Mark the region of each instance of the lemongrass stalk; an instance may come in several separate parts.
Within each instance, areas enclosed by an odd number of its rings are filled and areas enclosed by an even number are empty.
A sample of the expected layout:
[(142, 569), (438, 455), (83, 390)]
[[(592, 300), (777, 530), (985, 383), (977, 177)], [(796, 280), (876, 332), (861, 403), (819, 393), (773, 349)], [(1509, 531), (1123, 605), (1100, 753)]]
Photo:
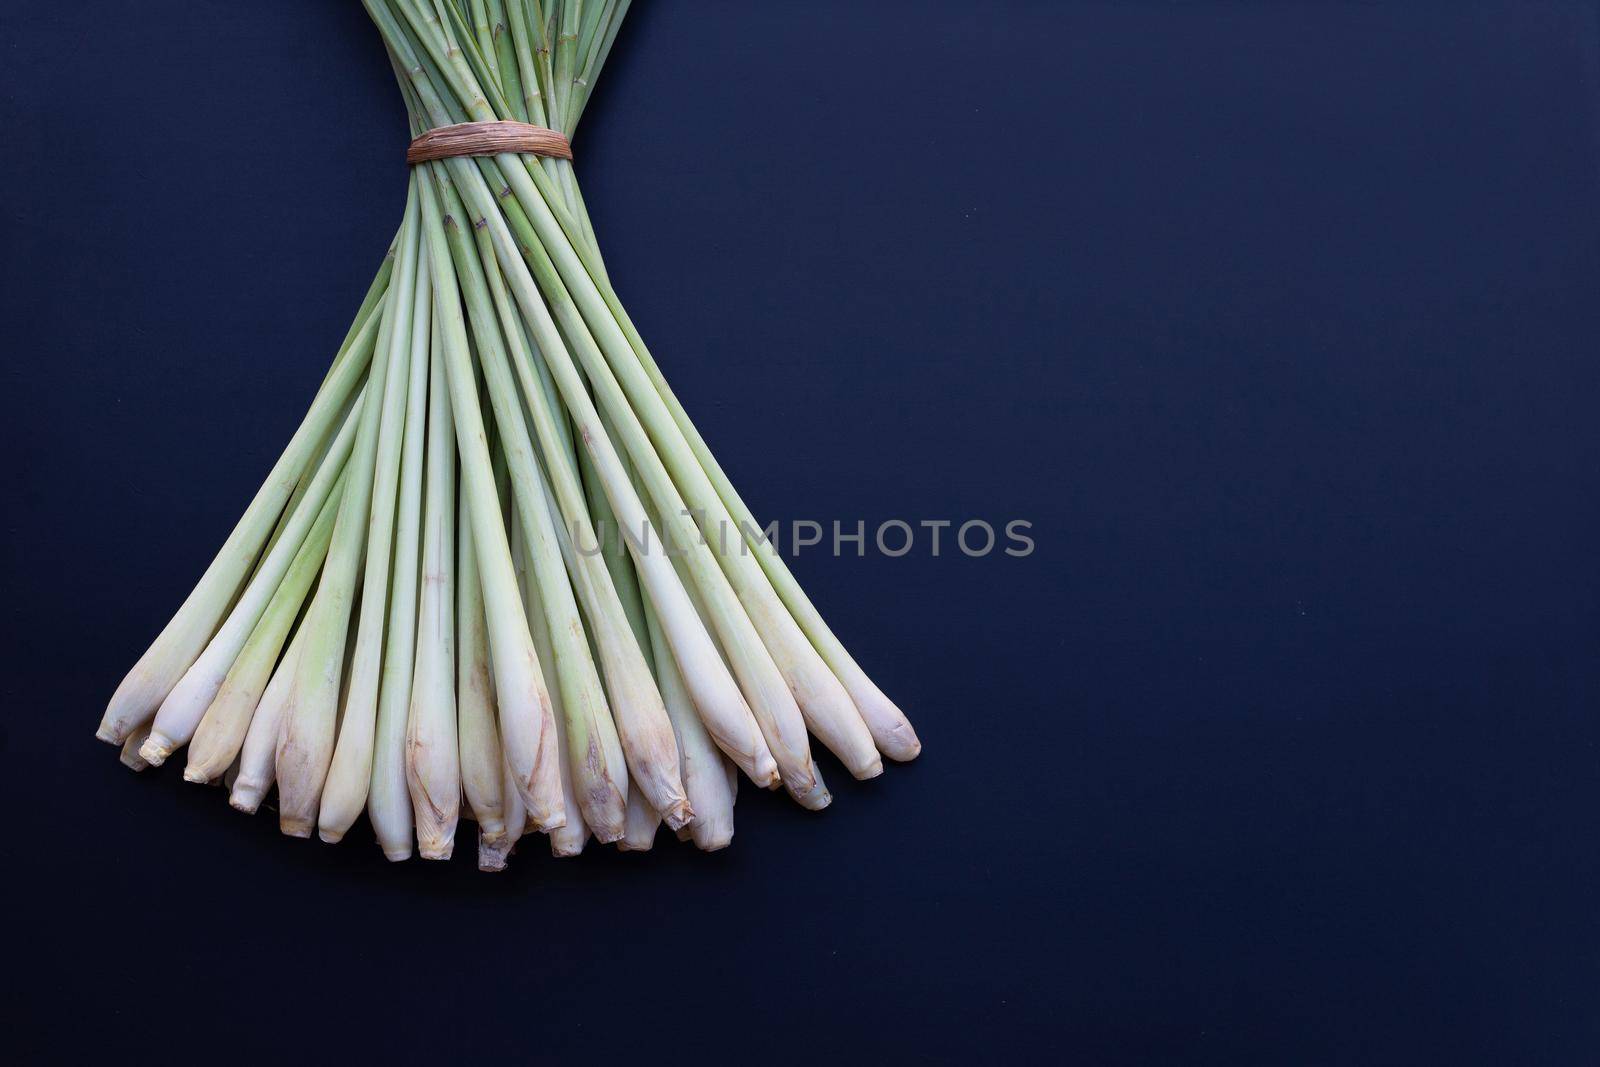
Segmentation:
[(457, 706), (461, 777), (464, 795), (479, 827), (480, 856), (485, 843), (492, 845), (504, 836), (503, 764), (496, 722), (497, 715), (489, 657), (487, 631), (480, 580), (465, 499), (459, 505), (458, 583), (456, 632), (458, 637)]
[(130, 732), (119, 753), (119, 761), (129, 769), (138, 772), (147, 769), (150, 765), (140, 754), (139, 749), (149, 732), (149, 723), (135, 728)]
[[(557, 857), (575, 856), (581, 853), (590, 834), (590, 829), (584, 820), (578, 796), (572, 760), (573, 748), (568, 744), (565, 708), (558, 685), (549, 691), (553, 705), (555, 728), (558, 736), (559, 774), (568, 817), (565, 825), (550, 832), (549, 838), (552, 854)], [(536, 584), (525, 577), (528, 549), (521, 528), (521, 523), (513, 509), (512, 524), (512, 540), (514, 552), (522, 559), (523, 565), (519, 570), (520, 588), (537, 655), (548, 671), (555, 669), (555, 655), (546, 614), (540, 601)]]
[[(500, 88), (510, 110), (509, 117), (524, 122), (530, 121), (521, 81), (521, 70), (518, 64), (515, 43), (512, 37), (504, 0), (487, 0), (486, 7), (491, 29), (491, 50), (487, 55), (492, 56), (498, 71)], [(520, 6), (520, 0), (512, 0), (513, 6)]]
[[(497, 60), (497, 51), (488, 7), (484, 0), (471, 0), (471, 13), (474, 30), (480, 53), (486, 59), (493, 61)], [(497, 65), (492, 69), (498, 81), (499, 69)]]
[[(623, 532), (607, 497), (597, 469), (587, 450), (574, 453), (568, 449), (576, 463), (585, 501), (598, 542), (597, 548), (609, 574), (632, 633), (651, 669), (655, 669), (654, 650), (649, 640), (645, 620), (643, 599), (636, 571), (629, 557)], [(565, 424), (565, 412), (555, 407), (554, 384), (540, 381), (551, 411), (558, 412)], [(602, 417), (601, 424), (609, 439), (614, 433)], [(538, 368), (548, 375), (541, 359)]]
[[(466, 255), (459, 271), (471, 300), (474, 324), (481, 336), (479, 349), (492, 397), (514, 418), (520, 409), (507, 359), (516, 367), (546, 463), (541, 472), (519, 419), (506, 440), (514, 484), (538, 483), (538, 494), (517, 494), (518, 507), (526, 507), (530, 496), (544, 499), (551, 512), (549, 524), (588, 620), (604, 676), (612, 715), (630, 776), (674, 829), (693, 817), (680, 778), (677, 744), (654, 681), (605, 562), (591, 554), (571, 551), (569, 536), (585, 542), (594, 538), (565, 423), (547, 404), (545, 395), (532, 376), (533, 361), (489, 243), (479, 230), (478, 261)], [(601, 825), (586, 815), (592, 827)], [(525, 531), (535, 526), (525, 520)]]
[[(292, 438), (220, 550), (182, 605), (113, 694), (96, 734), (101, 740), (120, 745), (132, 728), (150, 720), (173, 687), (198, 658), (228, 612), (288, 500), (364, 374), (371, 359), (383, 302), (380, 298), (368, 310), (367, 318), (336, 355), (333, 367)], [(388, 260), (380, 274), (388, 274)]]
[(436, 0), (436, 5), (448, 16), (449, 38), (451, 44), (461, 56), (474, 77), (480, 84), (490, 87), (496, 94), (496, 102), (503, 103), (495, 57), (492, 51), (486, 52), (481, 48), (474, 31), (468, 24), (466, 15), (462, 13), (458, 6), (445, 0)]
[[(422, 565), (423, 577), (419, 609), (415, 665), (406, 738), (406, 766), (420, 855), (425, 859), (448, 859), (452, 853), (460, 806), (461, 784), (455, 700), (454, 600), (455, 436), (444, 364), (437, 361), (431, 366)], [(440, 323), (436, 317), (434, 326), (436, 343)]]
[(686, 789), (697, 816), (686, 829), (698, 848), (708, 851), (724, 848), (731, 843), (734, 831), (733, 812), (737, 777), (730, 773), (732, 766), (718, 749), (697, 714), (652, 609), (646, 603), (643, 613), (649, 639), (656, 652), (655, 659), (660, 689), (678, 739), (683, 762), (682, 771)]
[(199, 723), (216, 698), (226, 678), (299, 553), (326, 502), (333, 497), (334, 485), (339, 483), (355, 437), (363, 402), (353, 407), (295, 511), (283, 528), (284, 535), (259, 566), (217, 633), (160, 705), (140, 754), (149, 763), (159, 767), (172, 752), (190, 741)]
[[(624, 835), (616, 843), (620, 852), (650, 851), (663, 818), (635, 785), (630, 785)], [(680, 828), (687, 827), (693, 824), (685, 823)]]
[(610, 53), (622, 21), (627, 13), (631, 0), (619, 0), (614, 5), (599, 40), (594, 56), (582, 78), (570, 106), (568, 131), (569, 136), (575, 132), (587, 104), (595, 82)]
[(225, 771), (219, 784), (226, 790), (231, 793), (240, 771), (241, 763), (240, 758), (236, 755), (234, 760)]
[(522, 99), (527, 121), (545, 126), (547, 119), (541, 85), (541, 75), (535, 54), (536, 44), (527, 20), (526, 10), (521, 0), (505, 0), (508, 34), (511, 39), (522, 93)]
[[(478, 862), (480, 870), (493, 872), (504, 869), (509, 855), (526, 831), (527, 824), (526, 811), (514, 783), (512, 773), (507, 765), (502, 761), (502, 794), (505, 799), (504, 816), (504, 831), (498, 840), (486, 842), (480, 833)], [(551, 831), (552, 837), (556, 834), (563, 833), (576, 817), (570, 815), (567, 824)]]
[(238, 757), (239, 772), (230, 790), (230, 805), (240, 811), (253, 815), (275, 782), (275, 757), (277, 742), (293, 681), (306, 641), (307, 631), (302, 618), (291, 639), (286, 652), (274, 671), (249, 722), (249, 727)]
[(362, 602), (346, 697), (338, 726), (336, 743), (318, 809), (319, 837), (328, 843), (340, 841), (365, 807), (371, 783), (377, 709), (381, 684), (391, 559), (409, 384), (409, 368), (413, 354), (411, 328), (417, 288), (420, 213), (413, 182), (402, 227), (402, 240), (394, 281), (394, 320), (387, 330), (387, 373), (382, 401), (367, 527)]
[[(528, 578), (526, 570), (526, 552), (515, 510), (510, 504), (510, 486), (503, 453), (496, 450), (493, 467), (502, 514), (508, 527), (508, 545), (512, 557), (519, 603), (529, 621), (537, 655), (542, 655), (536, 623), (540, 617), (528, 608)], [(527, 810), (513, 781), (513, 775), (502, 748), (502, 770), (505, 834), (501, 841), (492, 845), (488, 859), (492, 863), (497, 852), (503, 867), (505, 856), (513, 850), (516, 843), (530, 828)], [(576, 801), (569, 788), (563, 786), (562, 803), (566, 817), (562, 826), (549, 830), (552, 842), (560, 835), (570, 833), (574, 826), (587, 835)], [(559, 761), (564, 758), (565, 746), (558, 685), (549, 689), (552, 712), (552, 729), (557, 742), (553, 747)], [(549, 678), (553, 665), (544, 659), (543, 675)], [(484, 867), (485, 857), (480, 851), (480, 869), (497, 869), (492, 866)]]
[(190, 744), (184, 778), (194, 783), (212, 782), (236, 760), (288, 634), (325, 559), (344, 484), (343, 473), (322, 505), (321, 511), (246, 644), (231, 668), (199, 725)]
[(394, 863), (411, 857), (413, 820), (405, 766), (405, 744), (415, 652), (428, 382), (430, 378), (433, 293), (425, 246), (419, 250), (419, 271), (412, 313), (405, 432), (402, 450), (387, 632), (375, 734), (372, 773), (367, 808), (381, 850)]
[(550, 703), (526, 621), (517, 598), (509, 547), (494, 485), (492, 466), (469, 355), (465, 320), (444, 219), (432, 181), (420, 181), (429, 266), (432, 270), (441, 345), (437, 352), (445, 363), (462, 464), (462, 487), (470, 502), (471, 529), (482, 580), (503, 748), (530, 818), (543, 829), (552, 829), (565, 821), (553, 748), (555, 738)]
[[(369, 381), (369, 402), (364, 405), (351, 457), (350, 471), (324, 569), (304, 623), (310, 633), (298, 665), (278, 743), (276, 758), (280, 830), (289, 836), (309, 837), (317, 817), (324, 784), (332, 761), (352, 611), (366, 548), (385, 392), (393, 351), (392, 339), (400, 321), (404, 294), (397, 294), (386, 305)], [(416, 225), (415, 195), (409, 197), (402, 233)]]

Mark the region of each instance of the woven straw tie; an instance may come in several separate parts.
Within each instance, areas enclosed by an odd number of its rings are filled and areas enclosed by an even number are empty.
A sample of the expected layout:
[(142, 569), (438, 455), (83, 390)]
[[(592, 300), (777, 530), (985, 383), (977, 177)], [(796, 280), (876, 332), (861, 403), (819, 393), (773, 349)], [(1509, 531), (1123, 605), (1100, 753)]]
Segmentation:
[(571, 160), (573, 156), (570, 144), (565, 136), (548, 128), (511, 120), (462, 123), (430, 130), (414, 140), (407, 151), (407, 163), (413, 166), (432, 160), (465, 156), (488, 156), (506, 153), (525, 153)]

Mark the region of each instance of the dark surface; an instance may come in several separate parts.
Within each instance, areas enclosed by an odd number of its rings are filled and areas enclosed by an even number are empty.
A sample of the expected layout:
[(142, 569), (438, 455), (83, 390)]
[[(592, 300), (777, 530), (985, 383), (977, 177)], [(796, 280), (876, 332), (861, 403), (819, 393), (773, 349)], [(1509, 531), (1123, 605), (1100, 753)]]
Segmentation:
[(909, 1058), (1275, 1063), (1584, 1061), (1594, 1056), (1600, 962), (1599, 538), (1600, 24), (1593, 3), (637, 4), (578, 139), (580, 174), (619, 288), (671, 378), (758, 514), (779, 518), (1032, 520), (1033, 557), (801, 558), (799, 574), (861, 661), (915, 718), (927, 755), (864, 786), (827, 763), (838, 800), (821, 818), (745, 789), (732, 851), (550, 860), (535, 841), (505, 877), (479, 876), (469, 864), (388, 866), (360, 826), (342, 848), (288, 840), (169, 770), (132, 777), (91, 736), (106, 697), (198, 576), (297, 422), (401, 214), (403, 114), (377, 39), (356, 3), (145, 0), (142, 4), (12, 5), (0, 18), (0, 314), (5, 324), (5, 789), (11, 974), (25, 986), (4, 1042), (23, 1052), (315, 1060), (340, 1046), (411, 1060), (432, 1048), (547, 1062), (682, 1054), (816, 1064)]

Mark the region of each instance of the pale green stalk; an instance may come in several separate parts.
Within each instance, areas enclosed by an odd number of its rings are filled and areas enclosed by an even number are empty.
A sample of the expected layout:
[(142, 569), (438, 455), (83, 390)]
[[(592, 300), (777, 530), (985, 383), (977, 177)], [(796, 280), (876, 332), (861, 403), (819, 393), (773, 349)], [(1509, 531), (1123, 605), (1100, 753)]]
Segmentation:
[(419, 271), (412, 313), (405, 430), (401, 459), (387, 635), (374, 743), (372, 778), (366, 807), (380, 847), (390, 861), (403, 861), (412, 854), (413, 820), (405, 771), (405, 739), (415, 654), (426, 433), (427, 392), (431, 363), (433, 289), (425, 247), (419, 249)]
[[(508, 20), (505, 0), (487, 0), (488, 15), (491, 23), (493, 55), (498, 68), (500, 86), (510, 110), (510, 117), (525, 122), (530, 121), (528, 107), (523, 88), (517, 51)], [(520, 7), (520, 0), (511, 0), (512, 7)]]
[(322, 504), (320, 513), (269, 603), (201, 721), (190, 744), (184, 778), (190, 782), (212, 782), (237, 759), (252, 720), (289, 633), (325, 559), (345, 481), (342, 469), (337, 483)]
[(527, 22), (526, 13), (522, 0), (505, 0), (509, 36), (511, 40), (522, 93), (523, 106), (526, 116), (525, 121), (544, 126), (547, 120), (542, 91), (539, 68), (535, 53), (536, 46)]
[(737, 778), (731, 771), (732, 766), (718, 749), (697, 714), (652, 608), (645, 602), (642, 609), (649, 640), (655, 651), (656, 670), (661, 692), (679, 742), (684, 784), (697, 816), (687, 829), (697, 847), (707, 852), (730, 845), (734, 830), (733, 812)]
[(458, 636), (457, 701), (462, 791), (479, 827), (480, 856), (484, 845), (494, 845), (504, 837), (503, 760), (496, 722), (497, 713), (489, 657), (487, 631), (482, 592), (465, 498), (459, 504), (458, 582), (456, 631)]
[[(418, 617), (416, 656), (406, 737), (406, 766), (420, 855), (425, 859), (449, 859), (452, 853), (460, 806), (461, 786), (455, 695), (454, 602), (454, 557), (456, 448), (451, 399), (442, 362), (433, 362), (430, 370), (423, 550), (423, 578)], [(435, 349), (441, 320), (434, 318)]]
[(339, 719), (337, 740), (318, 810), (319, 837), (329, 843), (340, 841), (366, 805), (371, 780), (377, 708), (381, 683), (391, 558), (409, 382), (408, 373), (412, 353), (411, 320), (417, 287), (420, 209), (413, 180), (402, 226), (402, 241), (394, 285), (394, 322), (388, 331), (387, 374), (377, 443), (362, 584), (363, 597), (347, 694)]
[[(472, 20), (480, 54), (487, 59), (493, 61), (498, 58), (488, 6), (484, 0), (470, 0)], [(497, 78), (499, 73), (497, 66), (495, 70)]]
[[(563, 794), (568, 809), (568, 820), (565, 826), (551, 832), (549, 838), (552, 855), (559, 858), (577, 856), (582, 852), (591, 833), (579, 804), (572, 758), (573, 750), (567, 739), (566, 717), (558, 686), (550, 691), (555, 710), (556, 731), (560, 739), (560, 771)], [(546, 614), (534, 583), (526, 580), (521, 589), (536, 649), (541, 662), (554, 669), (555, 655)], [(513, 518), (513, 539), (523, 559), (527, 559), (528, 550), (522, 537), (520, 521)]]
[(249, 722), (249, 727), (239, 755), (239, 771), (230, 790), (230, 803), (233, 808), (254, 815), (275, 781), (275, 761), (276, 747), (294, 678), (307, 639), (307, 631), (302, 617), (291, 638), (287, 649), (274, 671)]

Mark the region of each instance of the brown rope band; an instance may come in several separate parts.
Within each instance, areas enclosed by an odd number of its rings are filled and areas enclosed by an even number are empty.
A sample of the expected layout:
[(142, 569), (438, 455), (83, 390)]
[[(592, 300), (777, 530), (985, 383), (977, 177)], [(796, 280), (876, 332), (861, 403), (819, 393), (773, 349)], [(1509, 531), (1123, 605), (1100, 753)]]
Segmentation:
[(570, 144), (566, 137), (552, 129), (516, 121), (506, 120), (462, 123), (430, 130), (414, 140), (407, 151), (407, 163), (414, 166), (427, 161), (462, 156), (487, 156), (508, 153), (525, 153), (571, 160), (573, 156)]

